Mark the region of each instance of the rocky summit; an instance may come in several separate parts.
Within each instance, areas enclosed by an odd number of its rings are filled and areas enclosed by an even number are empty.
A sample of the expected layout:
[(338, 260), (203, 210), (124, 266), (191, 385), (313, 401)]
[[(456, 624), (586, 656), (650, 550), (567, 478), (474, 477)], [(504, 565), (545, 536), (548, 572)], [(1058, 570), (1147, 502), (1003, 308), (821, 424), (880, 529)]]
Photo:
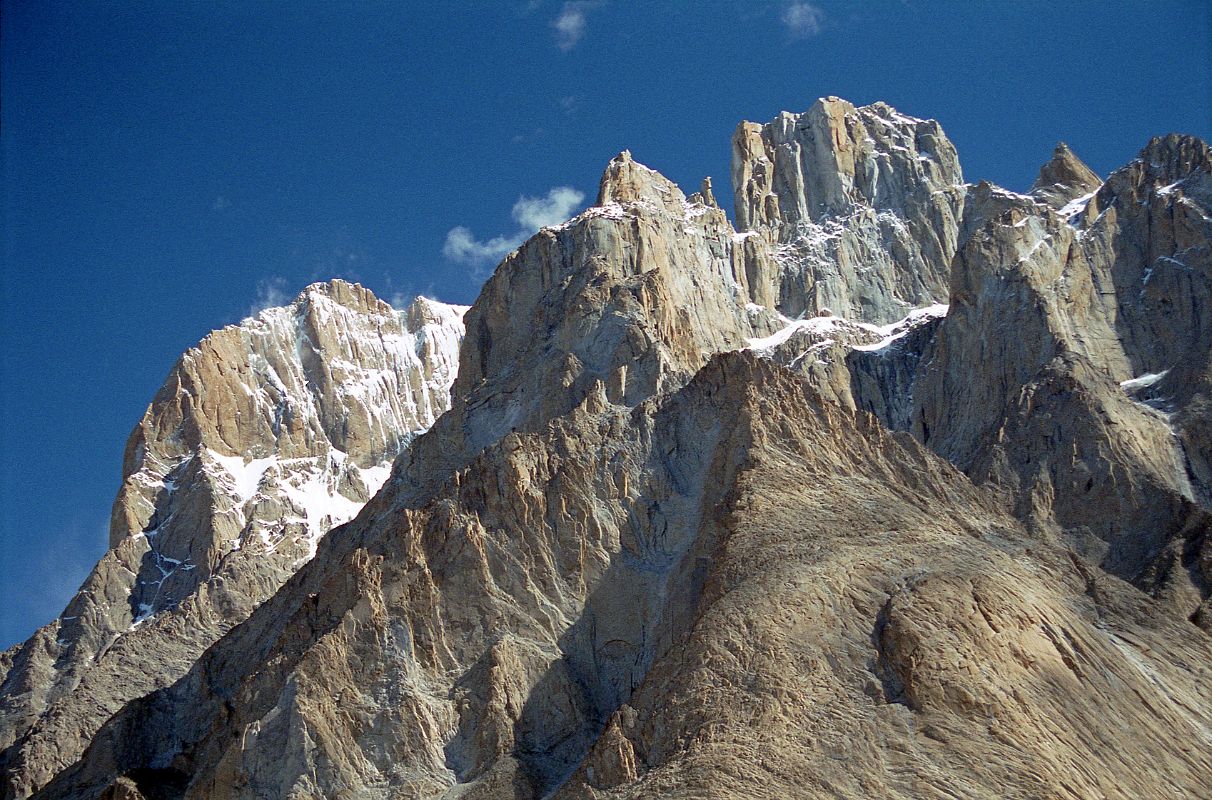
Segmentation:
[(8, 794), (27, 794), (17, 776), (35, 786), (75, 760), (102, 723), (126, 703), (180, 678), (207, 647), (244, 619), (308, 559), (327, 530), (352, 518), (387, 479), (394, 457), (448, 407), (465, 309), (418, 297), (405, 311), (396, 311), (360, 286), (334, 280), (308, 287), (290, 306), (268, 309), (240, 324), (214, 332), (182, 356), (129, 438), (123, 463), (123, 481), (112, 511), (109, 549), (60, 618), (5, 655), (0, 738)]
[(292, 303), (212, 334), (180, 359), (129, 440), (106, 554), (59, 619), (0, 657), (0, 764), (5, 798), (158, 798), (1150, 798), (1207, 796), (1212, 768), (1212, 150), (1194, 136), (1160, 136), (1104, 181), (1062, 143), (1026, 195), (964, 180), (957, 153), (938, 122), (829, 97), (765, 124), (742, 122), (732, 139), (733, 227), (708, 180), (691, 196), (625, 151), (606, 164), (596, 203), (567, 222), (542, 229), (501, 262), (470, 310), (420, 299), (398, 312), (359, 286), (338, 281), (312, 286)]

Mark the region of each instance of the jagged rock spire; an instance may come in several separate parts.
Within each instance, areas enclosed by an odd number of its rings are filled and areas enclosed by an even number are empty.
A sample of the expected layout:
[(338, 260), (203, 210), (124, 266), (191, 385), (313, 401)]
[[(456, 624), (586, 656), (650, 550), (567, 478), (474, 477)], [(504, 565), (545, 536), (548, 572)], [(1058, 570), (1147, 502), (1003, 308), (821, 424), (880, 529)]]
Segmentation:
[(689, 202), (696, 203), (716, 208), (720, 208), (714, 195), (712, 187), (712, 180), (709, 176), (703, 178), (700, 186), (700, 190), (689, 197)]
[(945, 301), (951, 259), (954, 254), (965, 191), (957, 153), (937, 122), (908, 116), (881, 102), (859, 108), (836, 97), (821, 98), (802, 114), (783, 113), (765, 125), (742, 121), (733, 135), (732, 178), (738, 230), (755, 232), (778, 249), (778, 267), (773, 283), (750, 282), (757, 297), (778, 293), (778, 310), (792, 318), (828, 307), (847, 318), (885, 324), (902, 318), (910, 309)]
[(1031, 190), (1032, 194), (1054, 206), (1060, 208), (1077, 199), (1095, 192), (1102, 183), (1098, 175), (1076, 156), (1064, 142), (1058, 142), (1049, 161), (1042, 165), (1038, 176)]
[(859, 108), (834, 96), (819, 99), (803, 114), (782, 113), (766, 126), (743, 121), (734, 132), (732, 168), (738, 226), (743, 230), (764, 226), (793, 226), (802, 222), (819, 222), (826, 216), (850, 213), (856, 206), (903, 211), (915, 195), (964, 183), (956, 151), (937, 122), (904, 115), (882, 102)]
[(654, 170), (634, 160), (629, 150), (624, 150), (609, 162), (601, 178), (597, 202), (598, 206), (639, 202), (646, 202), (657, 208), (681, 214), (685, 196), (677, 185)]

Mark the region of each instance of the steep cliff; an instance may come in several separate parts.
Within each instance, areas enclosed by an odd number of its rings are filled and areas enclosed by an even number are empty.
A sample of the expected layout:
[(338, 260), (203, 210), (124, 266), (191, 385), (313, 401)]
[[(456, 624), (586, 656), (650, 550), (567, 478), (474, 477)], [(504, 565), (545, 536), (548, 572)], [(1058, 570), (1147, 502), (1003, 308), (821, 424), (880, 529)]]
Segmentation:
[[(67, 755), (26, 747), (5, 762), (8, 793), (55, 797), (1037, 797), (1199, 796), (1212, 778), (1208, 510), (1208, 150), (1190, 136), (1160, 139), (1101, 185), (1066, 148), (1055, 153), (1030, 196), (963, 184), (956, 155), (937, 123), (830, 98), (762, 127), (744, 122), (733, 141), (738, 233), (715, 203), (710, 181), (691, 197), (624, 151), (606, 166), (596, 204), (565, 223), (543, 229), (503, 260), (468, 313), (448, 410), (399, 454), (383, 491), (291, 562), (297, 571), (189, 665), (130, 700)], [(227, 442), (231, 413), (194, 425)], [(370, 424), (352, 434), (374, 454), (381, 439)], [(262, 451), (230, 448), (219, 455), (253, 464)], [(177, 619), (189, 599), (135, 627)], [(129, 530), (160, 538), (150, 514)], [(343, 408), (355, 394), (333, 390), (331, 407)]]
[(386, 480), (394, 456), (448, 407), (465, 309), (419, 298), (399, 313), (358, 285), (334, 281), (308, 287), (293, 303), (213, 333), (181, 357), (129, 439), (110, 529), (110, 548), (60, 618), (6, 656), (11, 665), (3, 679), (0, 765), (18, 781), (44, 779), (75, 759), (101, 723), (126, 702), (179, 679), (205, 648), (245, 617), (314, 554), (317, 541), (329, 529), (352, 518)]
[[(1066, 539), (1108, 570), (1172, 600), (1183, 616), (1203, 613), (1211, 584), (1205, 549), (1211, 520), (1207, 514), (1206, 419), (1198, 378), (1212, 347), (1212, 188), (1207, 145), (1191, 137), (1171, 136), (1151, 141), (1136, 160), (1111, 175), (1104, 185), (1058, 213), (1053, 206), (985, 184), (975, 187), (965, 210), (963, 242), (953, 265), (950, 310), (934, 344), (936, 355), (923, 368), (916, 397), (914, 434), (977, 480), (1005, 492), (1021, 518), (1036, 528), (1058, 527)], [(1172, 369), (1177, 381), (1163, 382)]]
[(776, 306), (790, 318), (828, 308), (841, 317), (885, 325), (905, 316), (911, 309), (946, 301), (950, 262), (955, 250), (965, 191), (957, 153), (937, 122), (909, 117), (882, 103), (857, 108), (846, 101), (832, 97), (819, 100), (804, 114), (783, 114), (765, 126), (743, 121), (733, 136), (732, 173), (738, 229), (758, 233), (773, 249), (773, 262), (752, 285), (756, 303)]

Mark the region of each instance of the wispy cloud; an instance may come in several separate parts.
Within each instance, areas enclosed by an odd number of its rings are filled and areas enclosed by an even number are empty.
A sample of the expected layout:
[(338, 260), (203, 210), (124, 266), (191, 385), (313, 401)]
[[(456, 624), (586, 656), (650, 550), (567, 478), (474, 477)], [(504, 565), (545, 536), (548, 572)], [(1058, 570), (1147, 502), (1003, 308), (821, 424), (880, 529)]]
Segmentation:
[(561, 186), (552, 188), (545, 197), (520, 197), (513, 207), (511, 216), (528, 232), (533, 232), (545, 227), (562, 223), (569, 218), (584, 199), (583, 193), (570, 187)]
[(792, 37), (796, 39), (804, 39), (818, 35), (821, 31), (825, 16), (824, 11), (810, 2), (793, 2), (785, 7), (780, 19)]
[(568, 95), (560, 98), (558, 102), (562, 110), (567, 114), (572, 114), (577, 108), (579, 104), (579, 98), (575, 95)]
[(392, 294), (388, 302), (396, 311), (402, 311), (408, 308), (418, 296), (414, 293), (397, 292)]
[(443, 248), (443, 255), (449, 260), (474, 266), (481, 266), (498, 261), (505, 255), (520, 245), (528, 237), (541, 228), (560, 223), (568, 219), (584, 200), (584, 193), (566, 186), (553, 187), (544, 197), (521, 196), (514, 205), (511, 214), (520, 229), (513, 234), (496, 236), (486, 240), (477, 239), (467, 226), (456, 226), (448, 232)]
[(471, 230), (464, 226), (457, 226), (449, 230), (442, 251), (446, 258), (461, 263), (478, 265), (498, 260), (519, 245), (524, 239), (524, 235), (508, 236), (497, 236), (485, 241), (477, 240)]
[(587, 31), (587, 12), (601, 4), (596, 0), (569, 0), (563, 4), (560, 12), (551, 24), (555, 34), (557, 47), (562, 51), (569, 52), (581, 41)]
[(292, 299), (286, 292), (287, 284), (286, 279), (277, 275), (258, 281), (256, 302), (249, 308), (247, 316), (252, 317), (269, 308), (284, 306)]
[(216, 197), (212, 205), (212, 211), (222, 211), (228, 208), (232, 205), (230, 200), (226, 197), (221, 195)]
[(22, 561), (20, 578), (15, 571), (2, 599), (7, 603), (0, 615), (0, 648), (6, 648), (33, 634), (35, 629), (55, 619), (75, 597), (77, 591), (109, 547), (109, 520), (107, 515), (94, 521), (76, 517), (55, 519), (55, 524), (63, 537), (64, 546), (56, 548), (45, 547), (29, 553)]

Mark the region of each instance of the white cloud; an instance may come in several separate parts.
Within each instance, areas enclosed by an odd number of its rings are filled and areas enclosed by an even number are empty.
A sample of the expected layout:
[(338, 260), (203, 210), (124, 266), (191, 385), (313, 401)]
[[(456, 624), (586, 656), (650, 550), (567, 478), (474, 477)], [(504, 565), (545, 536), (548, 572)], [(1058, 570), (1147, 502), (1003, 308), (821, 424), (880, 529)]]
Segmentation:
[(787, 6), (784, 10), (781, 19), (793, 38), (802, 39), (811, 37), (821, 33), (824, 16), (823, 10), (809, 2), (795, 2)]
[(514, 220), (526, 230), (532, 232), (548, 226), (560, 224), (568, 219), (584, 199), (584, 193), (567, 186), (561, 186), (550, 189), (546, 197), (520, 197), (513, 207), (512, 214)]
[[(23, 638), (33, 634), (35, 625), (41, 625), (56, 618), (75, 597), (78, 590), (109, 547), (109, 518), (103, 518), (91, 523), (73, 518), (62, 520), (63, 528), (70, 536), (70, 545), (57, 548), (44, 548), (40, 554), (27, 559), (22, 563), (28, 574), (23, 585), (38, 586), (39, 591), (29, 591), (20, 596), (15, 592), (11, 595), (15, 601), (10, 618), (5, 621), (4, 634), (17, 633)], [(0, 640), (0, 647), (6, 647), (14, 642)], [(18, 627), (17, 620), (21, 618), (27, 627)]]
[(472, 231), (464, 226), (456, 226), (448, 232), (442, 251), (444, 256), (451, 261), (478, 266), (498, 261), (509, 252), (515, 249), (532, 234), (541, 228), (561, 223), (570, 218), (585, 198), (583, 193), (566, 185), (552, 188), (544, 197), (521, 196), (514, 205), (510, 215), (521, 228), (513, 235), (500, 235), (487, 240), (476, 239)]
[(453, 261), (470, 264), (480, 264), (497, 260), (517, 247), (523, 240), (522, 234), (512, 237), (498, 236), (486, 241), (477, 240), (470, 229), (464, 226), (456, 226), (448, 232), (442, 251), (444, 256)]
[(551, 24), (555, 32), (557, 48), (565, 52), (572, 50), (585, 35), (587, 26), (586, 17), (587, 12), (598, 4), (594, 0), (568, 0), (563, 6), (560, 12)]
[(257, 298), (255, 304), (249, 308), (247, 317), (253, 317), (267, 309), (286, 305), (292, 299), (286, 292), (286, 281), (284, 277), (277, 276), (259, 280), (257, 286)]

